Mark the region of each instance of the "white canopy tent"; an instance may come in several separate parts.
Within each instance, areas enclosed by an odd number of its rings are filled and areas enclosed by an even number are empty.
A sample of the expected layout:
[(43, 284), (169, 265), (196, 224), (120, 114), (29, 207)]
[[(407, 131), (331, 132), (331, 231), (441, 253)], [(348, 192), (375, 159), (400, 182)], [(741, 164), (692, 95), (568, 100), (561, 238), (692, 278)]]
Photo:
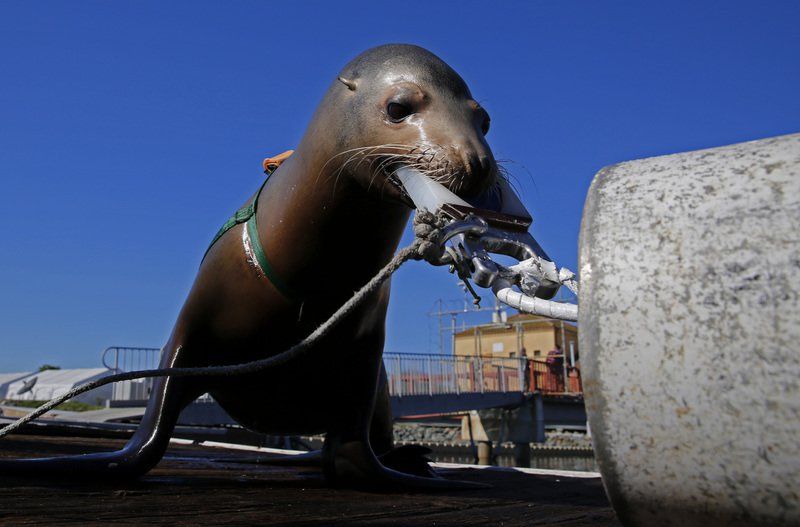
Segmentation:
[[(28, 374), (9, 383), (6, 392), (5, 398), (11, 400), (48, 400), (63, 394), (77, 386), (113, 373), (105, 368), (83, 368), (81, 369), (70, 369), (48, 370)], [(78, 396), (74, 400), (90, 404), (104, 405), (107, 400), (111, 398), (111, 385), (107, 385)]]
[(0, 400), (8, 398), (7, 395), (10, 384), (22, 378), (27, 377), (32, 374), (29, 372), (19, 372), (15, 373), (0, 373)]

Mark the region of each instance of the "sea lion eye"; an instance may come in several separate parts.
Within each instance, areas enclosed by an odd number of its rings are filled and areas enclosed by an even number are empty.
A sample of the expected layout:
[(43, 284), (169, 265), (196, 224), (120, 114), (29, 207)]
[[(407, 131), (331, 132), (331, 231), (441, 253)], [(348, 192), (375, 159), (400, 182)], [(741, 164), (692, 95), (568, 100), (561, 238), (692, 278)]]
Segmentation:
[(391, 120), (397, 123), (413, 113), (410, 107), (406, 106), (406, 105), (394, 102), (390, 102), (387, 106), (386, 111)]

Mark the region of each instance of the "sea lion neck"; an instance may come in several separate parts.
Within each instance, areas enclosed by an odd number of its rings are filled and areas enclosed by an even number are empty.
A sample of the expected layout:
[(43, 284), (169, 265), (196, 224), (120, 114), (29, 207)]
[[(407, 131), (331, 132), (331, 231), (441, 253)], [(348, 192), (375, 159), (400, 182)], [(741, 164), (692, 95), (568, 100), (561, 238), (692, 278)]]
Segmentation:
[[(361, 285), (364, 276), (372, 276), (390, 259), (398, 244), (410, 212), (406, 206), (378, 200), (350, 179), (337, 163), (326, 163), (330, 156), (324, 150), (298, 148), (295, 153), (272, 175), (260, 197), (257, 209), (259, 230), (266, 254), (274, 268), (282, 276), (307, 277), (309, 281), (325, 280), (329, 288), (341, 288), (350, 292)], [(294, 289), (302, 291), (309, 284), (291, 284)]]

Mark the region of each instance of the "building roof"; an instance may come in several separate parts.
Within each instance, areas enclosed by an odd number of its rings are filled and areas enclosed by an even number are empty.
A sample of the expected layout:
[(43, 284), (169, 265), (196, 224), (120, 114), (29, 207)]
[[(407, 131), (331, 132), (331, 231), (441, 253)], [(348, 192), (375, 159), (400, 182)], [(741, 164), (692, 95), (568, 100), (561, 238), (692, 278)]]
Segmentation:
[(25, 382), (31, 380), (35, 377), (36, 381), (29, 397), (39, 397), (43, 399), (48, 399), (67, 391), (77, 385), (107, 375), (112, 372), (105, 368), (83, 368), (79, 369), (70, 369), (48, 370), (30, 373), (8, 384), (5, 398), (14, 398), (19, 390), (23, 388)]
[[(511, 330), (511, 325), (519, 323), (523, 323), (527, 326), (529, 324), (535, 324), (539, 327), (545, 327), (560, 328), (562, 321), (548, 318), (542, 316), (524, 313), (518, 313), (508, 317), (505, 324), (490, 323), (477, 325), (456, 333), (455, 336), (469, 335), (473, 335), (476, 327), (480, 329), (483, 333), (496, 332), (503, 332)], [(577, 326), (570, 322), (565, 321), (564, 324), (567, 329), (573, 330), (577, 330)]]
[(30, 372), (19, 372), (15, 373), (0, 373), (0, 399), (5, 399), (8, 391), (8, 387), (17, 380), (21, 379), (30, 375)]
[(38, 377), (37, 383), (48, 384), (56, 384), (73, 385), (84, 382), (105, 373), (109, 373), (108, 368), (80, 368), (78, 369), (52, 369), (28, 374), (26, 378)]
[(0, 373), (0, 386), (4, 385), (30, 375), (30, 372), (19, 372), (15, 373)]

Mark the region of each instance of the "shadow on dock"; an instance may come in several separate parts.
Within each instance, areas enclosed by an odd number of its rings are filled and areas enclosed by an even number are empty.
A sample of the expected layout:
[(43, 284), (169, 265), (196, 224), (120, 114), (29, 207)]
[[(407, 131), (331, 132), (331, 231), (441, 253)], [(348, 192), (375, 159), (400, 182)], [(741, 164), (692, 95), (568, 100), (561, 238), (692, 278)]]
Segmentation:
[[(90, 482), (75, 480), (42, 480), (0, 477), (0, 502), (7, 504), (0, 511), (0, 523), (18, 525), (104, 525), (112, 522), (116, 525), (197, 525), (401, 525), (504, 525), (508, 526), (549, 525), (571, 526), (586, 525), (619, 525), (605, 496), (600, 479), (527, 474), (511, 470), (481, 469), (438, 469), (447, 477), (492, 484), (489, 490), (430, 493), (375, 493), (326, 487), (318, 469), (305, 467), (280, 467), (233, 462), (251, 453), (193, 445), (171, 445), (163, 461), (145, 477), (131, 482)], [(0, 444), (0, 457), (31, 457), (116, 450), (124, 443), (118, 439), (28, 436), (5, 439)]]

